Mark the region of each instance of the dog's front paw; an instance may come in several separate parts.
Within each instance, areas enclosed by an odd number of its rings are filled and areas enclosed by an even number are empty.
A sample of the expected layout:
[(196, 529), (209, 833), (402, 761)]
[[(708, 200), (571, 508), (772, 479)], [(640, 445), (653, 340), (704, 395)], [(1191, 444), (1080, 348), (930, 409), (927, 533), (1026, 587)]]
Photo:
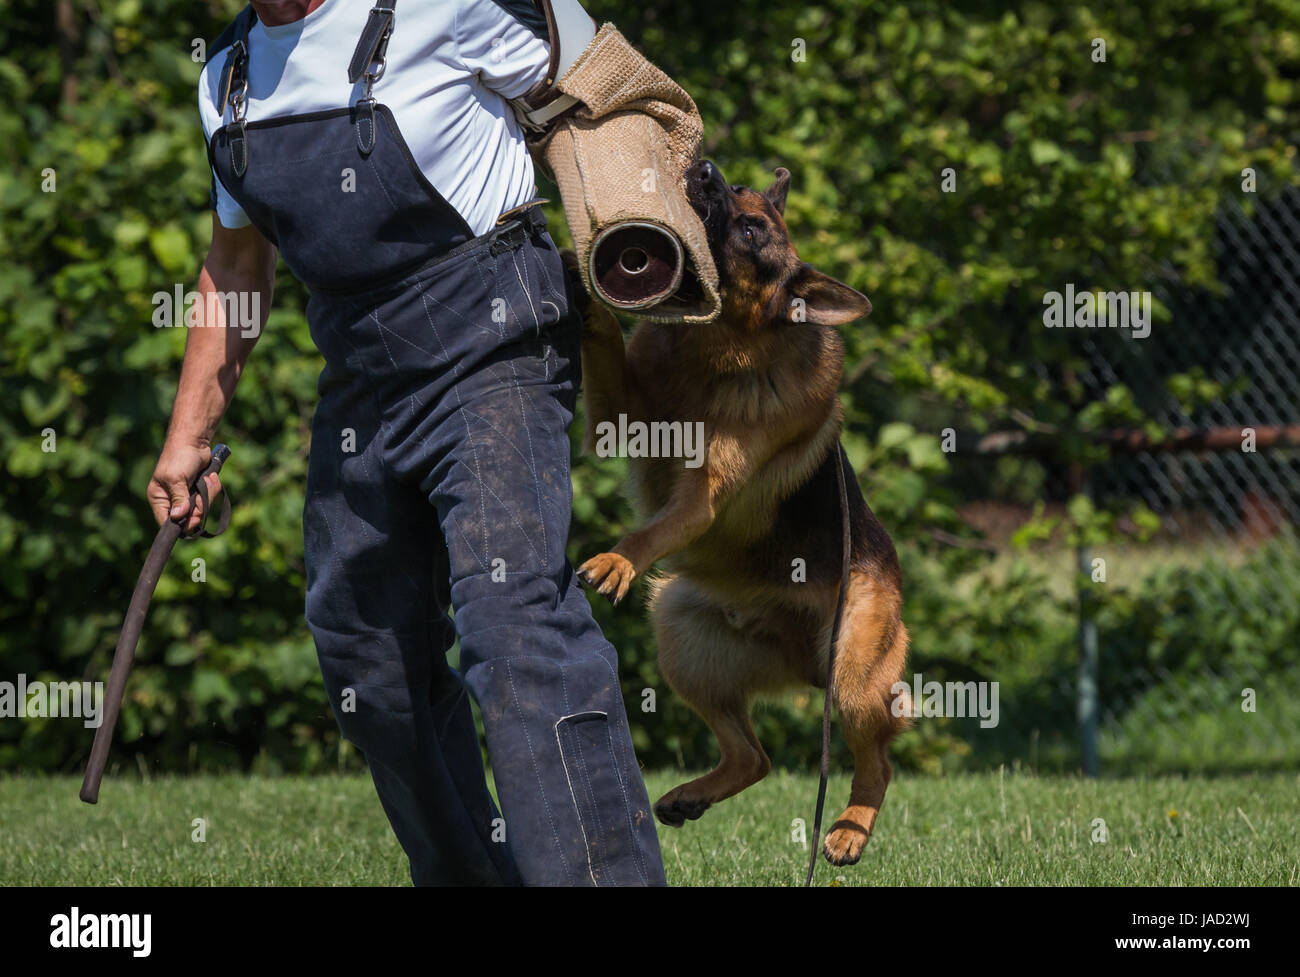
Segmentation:
[(607, 552), (598, 555), (584, 562), (578, 569), (579, 577), (616, 605), (625, 597), (636, 575), (636, 571), (632, 563), (624, 557), (616, 553)]
[(833, 825), (825, 840), (823, 852), (827, 860), (832, 864), (839, 866), (855, 864), (861, 857), (863, 851), (870, 838), (870, 832), (854, 821), (840, 820)]

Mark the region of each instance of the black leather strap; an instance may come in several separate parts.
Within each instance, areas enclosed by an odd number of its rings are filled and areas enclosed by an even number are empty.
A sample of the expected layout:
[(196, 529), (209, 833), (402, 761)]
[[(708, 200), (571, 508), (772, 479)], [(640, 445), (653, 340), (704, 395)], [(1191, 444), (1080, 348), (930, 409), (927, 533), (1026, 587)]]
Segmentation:
[(256, 14), (251, 5), (242, 10), (235, 20), (235, 39), (229, 49), (223, 66), (219, 88), (219, 112), (223, 115), (231, 100), (247, 84), (248, 48), (248, 36), (250, 28), (256, 20)]
[(372, 63), (381, 62), (385, 55), (387, 44), (395, 23), (395, 0), (379, 0), (369, 12), (366, 25), (360, 37), (348, 66), (348, 80), (353, 84), (360, 80)]
[(246, 96), (248, 81), (248, 36), (250, 28), (256, 20), (256, 14), (250, 4), (237, 17), (235, 23), (235, 39), (230, 48), (223, 69), (219, 87), (220, 101), (219, 110), (223, 115), (233, 100), (238, 108), (237, 115), (228, 125), (231, 166), (235, 176), (242, 178), (247, 170), (248, 154), (246, 125), (243, 115), (243, 101)]
[(228, 125), (229, 135), (229, 150), (232, 169), (236, 177), (242, 178), (247, 170), (248, 160), (247, 133), (245, 121), (241, 119)]
[(371, 98), (363, 98), (358, 101), (355, 108), (355, 126), (359, 151), (364, 156), (368, 156), (374, 148), (376, 141), (375, 99)]
[(198, 494), (202, 500), (204, 508), (204, 514), (199, 525), (193, 533), (181, 535), (181, 539), (213, 538), (223, 533), (228, 527), (231, 517), (232, 505), (229, 492), (223, 489), (222, 496), (222, 508), (216, 532), (208, 532), (207, 523), (210, 514), (211, 506), (205, 477), (201, 477), (195, 487)]

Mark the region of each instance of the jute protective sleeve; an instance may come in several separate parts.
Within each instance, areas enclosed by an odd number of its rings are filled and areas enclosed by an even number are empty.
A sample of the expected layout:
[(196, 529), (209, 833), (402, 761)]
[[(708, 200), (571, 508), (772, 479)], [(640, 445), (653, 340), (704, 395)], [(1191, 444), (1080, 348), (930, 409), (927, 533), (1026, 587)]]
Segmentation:
[(684, 250), (683, 282), (673, 296), (648, 309), (637, 311), (640, 318), (679, 322), (710, 322), (721, 310), (718, 273), (707, 244), (704, 225), (685, 197), (684, 172), (697, 158), (704, 125), (695, 103), (685, 90), (636, 50), (611, 23), (605, 23), (568, 71), (556, 83), (557, 88), (581, 102), (531, 143), (534, 153), (557, 184), (587, 290), (600, 297), (591, 280), (591, 248), (599, 233), (624, 222), (648, 222), (674, 234)]

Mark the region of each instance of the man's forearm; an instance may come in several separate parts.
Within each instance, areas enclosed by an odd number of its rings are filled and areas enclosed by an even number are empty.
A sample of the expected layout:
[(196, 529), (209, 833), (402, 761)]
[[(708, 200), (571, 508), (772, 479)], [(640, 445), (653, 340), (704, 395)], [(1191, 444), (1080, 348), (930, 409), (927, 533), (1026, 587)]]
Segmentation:
[[(219, 287), (206, 263), (200, 275), (198, 299), (188, 333), (184, 359), (167, 439), (205, 446), (210, 444), (220, 420), (233, 398), (238, 379), (264, 325), (273, 295), (273, 278), (264, 272), (217, 273), (223, 287)], [(231, 296), (256, 317), (256, 328), (250, 329), (239, 321), (228, 321)]]

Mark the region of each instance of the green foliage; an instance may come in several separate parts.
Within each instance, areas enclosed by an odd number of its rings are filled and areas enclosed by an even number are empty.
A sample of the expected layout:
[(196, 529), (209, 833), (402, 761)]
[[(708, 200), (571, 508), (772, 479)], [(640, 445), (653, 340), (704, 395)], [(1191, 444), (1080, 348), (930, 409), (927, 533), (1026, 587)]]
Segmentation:
[[(802, 256), (871, 296), (873, 317), (847, 329), (846, 444), (872, 505), (904, 548), (908, 615), (919, 669), (1002, 676), (1043, 713), (1059, 707), (1072, 638), (1069, 608), (1025, 564), (1001, 581), (961, 591), (988, 571), (989, 554), (935, 544), (933, 530), (962, 534), (956, 507), (970, 492), (940, 450), (940, 432), (1029, 423), (1057, 432), (1064, 461), (1088, 456), (1082, 431), (1145, 417), (1145, 400), (1122, 388), (1085, 410), (1075, 375), (1078, 350), (1041, 322), (1041, 294), (1071, 281), (1079, 288), (1136, 287), (1134, 279), (1168, 265), (1191, 284), (1216, 291), (1212, 217), (1221, 198), (1239, 192), (1242, 167), (1256, 168), (1262, 193), (1295, 182), (1300, 3), (1197, 0), (1094, 4), (1072, 10), (1048, 3), (829, 2), (623, 5), (592, 0), (592, 15), (613, 21), (697, 98), (707, 127), (706, 150), (732, 181), (765, 186), (777, 164), (794, 172), (786, 217)], [(0, 677), (101, 678), (153, 526), (142, 498), (167, 422), (185, 336), (151, 326), (153, 293), (193, 284), (209, 238), (208, 170), (196, 108), (195, 38), (213, 40), (240, 5), (229, 0), (101, 0), (83, 5), (15, 0), (0, 23), (0, 335), (0, 464), (0, 587)], [(282, 271), (275, 309), (219, 433), (236, 450), (225, 477), (237, 502), (232, 530), (219, 540), (179, 547), (153, 605), (114, 754), (172, 771), (241, 766), (304, 771), (345, 763), (302, 617), (301, 505), (318, 358), (305, 325), (303, 289)], [(656, 674), (652, 636), (635, 602), (596, 613), (621, 653), (636, 746), (646, 764), (707, 762), (711, 739)], [(622, 463), (585, 459), (576, 463), (572, 558), (604, 550), (633, 524), (620, 490)], [(1250, 644), (1213, 628), (1213, 606), (1188, 605), (1162, 584), (1117, 615), (1106, 634), (1142, 636), (1148, 648), (1212, 633), (1209, 649)], [(68, 720), (0, 724), (0, 768), (73, 769), (84, 757), (89, 732)], [(816, 754), (818, 704), (811, 692), (759, 717), (759, 733), (779, 763), (805, 764)], [(909, 735), (898, 749), (903, 764), (937, 770), (962, 762), (963, 734), (939, 722)], [(1038, 460), (990, 462), (984, 486), (1034, 502), (1051, 472)], [(1203, 375), (1172, 378), (1169, 394), (1191, 404), (1214, 395)], [(1107, 63), (1091, 61), (1092, 39), (1107, 39)], [(657, 711), (641, 712), (642, 689), (657, 691)], [(207, 582), (191, 581), (193, 558), (206, 560)], [(1082, 535), (1096, 515), (1078, 510), (1071, 522)], [(1295, 634), (1260, 620), (1271, 642)], [(557, 239), (564, 239), (559, 203), (549, 208)], [(1172, 634), (1165, 615), (1178, 613), (1188, 634)], [(955, 192), (941, 190), (944, 168), (955, 170)], [(58, 450), (41, 450), (50, 428)], [(807, 58), (791, 60), (799, 38)]]
[[(0, 124), (0, 329), (5, 339), (0, 368), (5, 394), (0, 412), (5, 477), (0, 493), (0, 543), (8, 555), (0, 566), (0, 674), (60, 679), (105, 677), (132, 586), (155, 528), (142, 495), (162, 443), (185, 341), (183, 330), (153, 327), (154, 292), (193, 287), (210, 231), (207, 166), (196, 101), (200, 64), (190, 59), (193, 38), (213, 39), (236, 6), (121, 2), (77, 7), (77, 32), (61, 55), (51, 20), (56, 5), (21, 3), (0, 23), (0, 71), (9, 86)], [(320, 363), (302, 316), (303, 292), (282, 274), (276, 306), (220, 433), (236, 450), (226, 478), (237, 503), (229, 533), (216, 540), (179, 545), (156, 595), (121, 719), (118, 758), (136, 753), (166, 770), (261, 764), (306, 770), (338, 755), (337, 737), (302, 616), (304, 577), (300, 521), (310, 418)], [(89, 732), (70, 720), (0, 724), (0, 768), (67, 769), (84, 758)], [(192, 581), (194, 558), (206, 562), (206, 583)], [(42, 450), (45, 428), (53, 429), (55, 451)], [(42, 191), (50, 169), (55, 192)]]
[[(1279, 539), (1232, 563), (1207, 550), (1190, 569), (1167, 558), (1146, 563), (1130, 548), (1106, 549), (1108, 581), (1079, 580), (1097, 625), (1103, 718), (1102, 763), (1107, 772), (1291, 769), (1300, 761), (1300, 703), (1293, 660), (1300, 629), (1300, 551), (1293, 540)], [(1072, 551), (1058, 548), (1040, 552), (1057, 566), (1021, 555), (963, 572), (956, 566), (905, 557), (906, 615), (913, 638), (913, 667), (929, 681), (997, 681), (1000, 685), (1000, 723), (987, 731), (968, 719), (923, 719), (900, 742), (900, 754), (925, 769), (984, 768), (997, 763), (1025, 763), (1035, 770), (1073, 771), (1079, 766), (1074, 697), (1078, 621), (1075, 590), (1056, 591), (1048, 584), (1074, 562)], [(1241, 708), (1245, 689), (1256, 689), (1259, 697), (1252, 712)]]

